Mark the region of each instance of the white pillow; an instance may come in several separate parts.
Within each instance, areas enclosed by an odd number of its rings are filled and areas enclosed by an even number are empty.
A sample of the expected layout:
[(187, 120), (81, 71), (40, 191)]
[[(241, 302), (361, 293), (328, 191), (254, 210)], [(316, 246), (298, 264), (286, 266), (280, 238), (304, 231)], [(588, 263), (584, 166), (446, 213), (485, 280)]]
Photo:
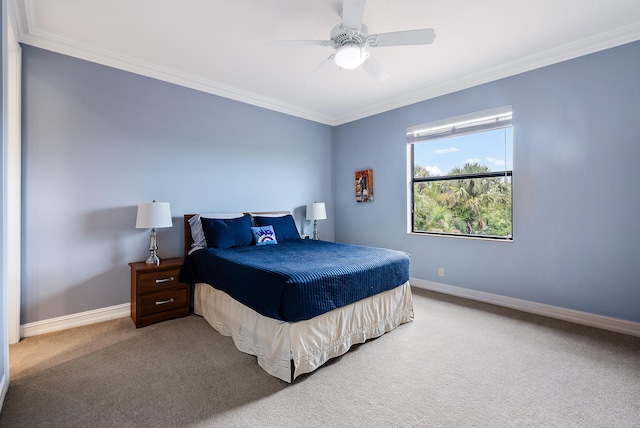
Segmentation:
[(200, 218), (225, 219), (230, 219), (242, 217), (244, 216), (244, 213), (200, 213), (202, 214), (197, 214), (190, 218), (188, 221), (190, 225), (191, 233), (193, 241), (192, 248), (197, 247), (202, 248), (206, 248), (207, 246)]

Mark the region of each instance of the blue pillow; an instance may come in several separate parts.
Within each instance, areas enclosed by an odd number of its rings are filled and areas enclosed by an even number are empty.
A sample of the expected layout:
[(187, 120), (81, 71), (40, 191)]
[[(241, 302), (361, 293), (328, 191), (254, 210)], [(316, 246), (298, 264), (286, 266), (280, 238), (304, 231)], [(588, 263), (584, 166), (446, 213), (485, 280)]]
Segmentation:
[(257, 226), (265, 226), (272, 225), (275, 232), (276, 238), (281, 241), (290, 240), (301, 239), (293, 218), (291, 214), (280, 217), (267, 217), (257, 216), (253, 218)]
[(255, 243), (255, 245), (260, 246), (260, 245), (277, 244), (275, 233), (273, 228), (270, 224), (269, 226), (251, 227), (251, 229)]
[(228, 219), (218, 219), (200, 218), (206, 242), (208, 247), (223, 248), (228, 248), (252, 245), (253, 240), (253, 236), (251, 232), (251, 216), (248, 214), (240, 218)]

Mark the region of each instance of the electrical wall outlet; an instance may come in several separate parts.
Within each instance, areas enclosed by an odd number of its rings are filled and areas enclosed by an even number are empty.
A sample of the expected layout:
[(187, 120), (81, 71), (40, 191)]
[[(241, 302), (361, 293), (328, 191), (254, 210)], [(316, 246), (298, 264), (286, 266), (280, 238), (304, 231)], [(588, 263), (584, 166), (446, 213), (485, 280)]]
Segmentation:
[(443, 277), (444, 277), (444, 268), (440, 267), (438, 270), (438, 276)]

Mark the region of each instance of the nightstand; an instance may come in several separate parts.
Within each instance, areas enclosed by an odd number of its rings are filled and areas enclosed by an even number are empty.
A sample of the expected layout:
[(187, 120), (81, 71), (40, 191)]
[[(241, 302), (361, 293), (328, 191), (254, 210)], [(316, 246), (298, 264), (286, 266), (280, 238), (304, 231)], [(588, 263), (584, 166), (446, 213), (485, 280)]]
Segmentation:
[(189, 303), (190, 285), (179, 282), (178, 278), (183, 262), (182, 258), (163, 259), (159, 265), (150, 265), (143, 262), (128, 263), (131, 267), (131, 317), (137, 328), (143, 327), (156, 322), (189, 315), (190, 307)]

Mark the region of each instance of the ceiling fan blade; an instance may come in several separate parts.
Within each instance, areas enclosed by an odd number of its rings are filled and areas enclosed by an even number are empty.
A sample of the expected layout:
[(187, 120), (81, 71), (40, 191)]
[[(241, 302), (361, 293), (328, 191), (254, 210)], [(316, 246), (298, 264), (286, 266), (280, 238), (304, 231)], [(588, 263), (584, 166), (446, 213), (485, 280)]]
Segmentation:
[(321, 78), (327, 71), (330, 67), (331, 69), (334, 65), (334, 58), (335, 54), (332, 54), (316, 68), (306, 80), (306, 82), (311, 83), (318, 82)]
[(285, 40), (283, 41), (274, 41), (270, 42), (271, 46), (283, 47), (292, 46), (332, 46), (334, 42), (331, 40)]
[(433, 43), (436, 36), (434, 29), (420, 29), (418, 30), (411, 30), (385, 33), (370, 35), (367, 39), (367, 45), (374, 47), (401, 46), (406, 45), (424, 45)]
[(370, 54), (367, 59), (361, 66), (369, 75), (379, 82), (383, 82), (389, 79), (390, 75), (380, 63)]
[(361, 30), (366, 1), (367, 0), (343, 0), (342, 16), (343, 22), (343, 26), (346, 27), (357, 30)]

